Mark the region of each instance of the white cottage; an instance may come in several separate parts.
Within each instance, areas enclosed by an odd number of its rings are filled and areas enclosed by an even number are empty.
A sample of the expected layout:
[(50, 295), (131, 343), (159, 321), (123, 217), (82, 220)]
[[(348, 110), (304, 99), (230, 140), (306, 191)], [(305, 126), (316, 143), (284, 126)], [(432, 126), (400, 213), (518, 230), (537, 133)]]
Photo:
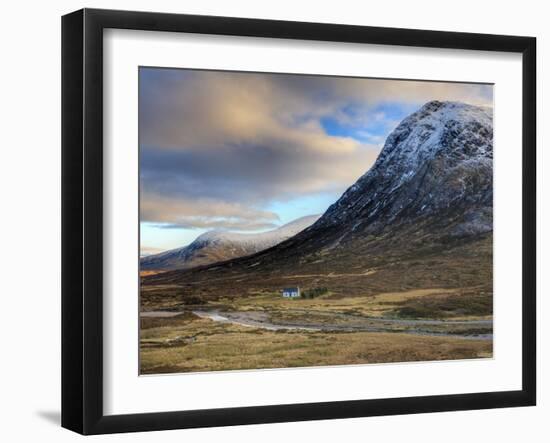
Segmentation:
[(284, 288), (282, 292), (283, 297), (286, 298), (296, 298), (300, 297), (300, 288), (298, 287), (292, 287), (290, 288)]

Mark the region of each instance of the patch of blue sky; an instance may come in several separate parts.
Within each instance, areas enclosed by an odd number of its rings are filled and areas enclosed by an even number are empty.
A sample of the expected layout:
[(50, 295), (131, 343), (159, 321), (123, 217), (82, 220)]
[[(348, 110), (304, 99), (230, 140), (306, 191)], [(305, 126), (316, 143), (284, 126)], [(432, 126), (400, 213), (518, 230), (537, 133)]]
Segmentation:
[(493, 97), (493, 85), (479, 85), (479, 96), (485, 99), (492, 104), (494, 98)]
[[(323, 192), (299, 197), (295, 199), (284, 201), (275, 201), (270, 203), (265, 209), (277, 213), (280, 219), (280, 226), (302, 217), (317, 214), (323, 214), (328, 208), (332, 204), (341, 196), (341, 192)], [(343, 188), (342, 192), (346, 190)]]
[(159, 249), (166, 250), (188, 245), (200, 235), (209, 229), (166, 228), (156, 223), (146, 223), (142, 222), (140, 225), (140, 245), (142, 249), (151, 246)]
[(329, 135), (343, 137), (351, 137), (363, 143), (376, 144), (382, 144), (391, 131), (397, 126), (401, 120), (419, 108), (419, 104), (404, 102), (386, 102), (373, 106), (367, 106), (363, 104), (357, 104), (351, 103), (339, 109), (338, 113), (332, 116), (326, 116), (321, 119), (321, 124), (325, 132)]

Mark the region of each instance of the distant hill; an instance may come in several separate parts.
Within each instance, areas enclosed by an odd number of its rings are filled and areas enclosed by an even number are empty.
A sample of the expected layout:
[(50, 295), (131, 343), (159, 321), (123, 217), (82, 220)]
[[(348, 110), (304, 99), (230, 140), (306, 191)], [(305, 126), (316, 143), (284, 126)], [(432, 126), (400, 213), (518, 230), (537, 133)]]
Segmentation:
[(197, 237), (192, 243), (187, 246), (140, 258), (140, 270), (142, 274), (161, 272), (169, 270), (186, 269), (210, 264), (253, 254), (269, 248), (293, 236), (309, 226), (318, 219), (320, 215), (313, 215), (300, 218), (271, 231), (255, 234), (248, 234), (217, 230), (207, 232)]

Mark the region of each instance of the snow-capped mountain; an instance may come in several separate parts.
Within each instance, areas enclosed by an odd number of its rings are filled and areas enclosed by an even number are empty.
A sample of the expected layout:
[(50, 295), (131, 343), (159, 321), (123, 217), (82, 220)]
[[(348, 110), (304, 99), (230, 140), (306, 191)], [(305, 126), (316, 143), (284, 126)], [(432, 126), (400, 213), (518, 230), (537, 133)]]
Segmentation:
[(178, 269), (185, 269), (240, 257), (250, 255), (269, 248), (291, 237), (312, 224), (318, 219), (320, 215), (313, 215), (299, 218), (276, 229), (264, 233), (249, 234), (218, 230), (209, 231), (197, 237), (192, 243), (187, 246), (140, 258), (140, 270), (145, 271), (162, 271)]
[(328, 287), (333, 293), (344, 296), (374, 293), (407, 288), (434, 288), (474, 286), (492, 290), (493, 127), (492, 109), (455, 102), (431, 101), (402, 121), (388, 137), (376, 163), (361, 177), (313, 224), (287, 240), (267, 250), (215, 266), (154, 276), (146, 280), (146, 284), (156, 285), (166, 282), (191, 288), (200, 283), (203, 292), (217, 298), (220, 293), (235, 295), (266, 289), (276, 290), (289, 284), (305, 287)]
[(487, 232), (492, 230), (492, 183), (493, 137), (492, 109), (468, 105), (463, 103), (432, 101), (402, 121), (387, 139), (383, 149), (373, 167), (348, 189), (338, 201), (332, 205), (317, 223), (316, 227), (346, 224), (353, 224), (353, 230), (364, 229), (375, 231), (389, 224), (409, 221), (413, 218), (451, 211), (455, 213), (461, 211), (464, 219), (460, 226), (453, 228), (453, 234)]

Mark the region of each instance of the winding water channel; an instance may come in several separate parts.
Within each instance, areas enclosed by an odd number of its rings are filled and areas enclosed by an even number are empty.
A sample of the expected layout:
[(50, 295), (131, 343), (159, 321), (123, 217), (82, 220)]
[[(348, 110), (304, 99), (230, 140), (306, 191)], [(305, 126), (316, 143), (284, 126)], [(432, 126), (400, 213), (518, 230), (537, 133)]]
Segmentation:
[[(272, 331), (285, 330), (357, 332), (395, 332), (420, 335), (442, 336), (482, 340), (492, 340), (492, 320), (463, 320), (459, 321), (447, 320), (425, 320), (366, 317), (342, 313), (324, 313), (334, 321), (307, 321), (273, 320), (273, 313), (262, 311), (225, 311), (217, 309), (210, 310), (197, 310), (191, 311), (199, 317), (209, 319), (216, 322), (233, 324), (246, 327), (259, 328)], [(141, 313), (141, 317), (173, 317), (182, 313), (177, 311), (150, 311)]]

